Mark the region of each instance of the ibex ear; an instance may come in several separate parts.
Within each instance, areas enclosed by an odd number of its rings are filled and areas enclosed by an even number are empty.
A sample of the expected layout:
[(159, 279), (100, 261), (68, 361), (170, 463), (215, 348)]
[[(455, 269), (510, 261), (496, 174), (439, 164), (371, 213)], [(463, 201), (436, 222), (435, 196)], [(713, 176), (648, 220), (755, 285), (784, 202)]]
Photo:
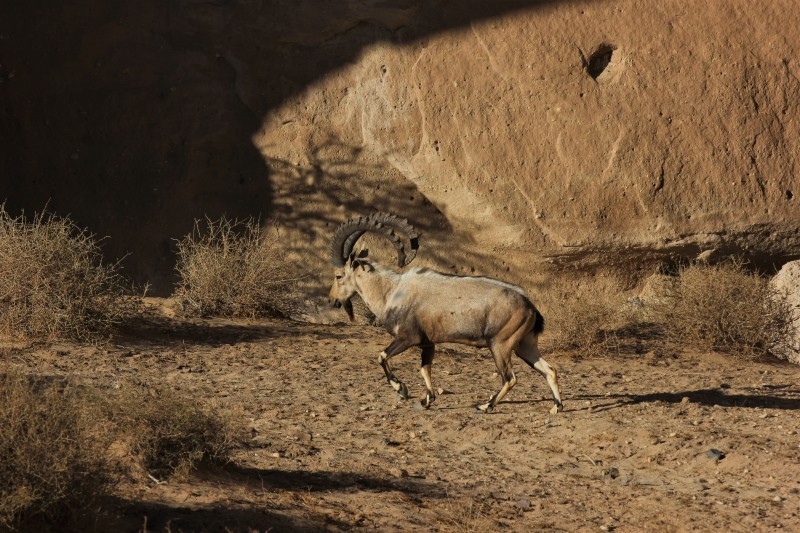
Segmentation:
[(353, 252), (349, 255), (348, 260), (348, 264), (352, 264), (355, 259), (356, 255), (355, 252)]
[(358, 258), (360, 259), (365, 258), (368, 256), (368, 249), (364, 249), (358, 254)]

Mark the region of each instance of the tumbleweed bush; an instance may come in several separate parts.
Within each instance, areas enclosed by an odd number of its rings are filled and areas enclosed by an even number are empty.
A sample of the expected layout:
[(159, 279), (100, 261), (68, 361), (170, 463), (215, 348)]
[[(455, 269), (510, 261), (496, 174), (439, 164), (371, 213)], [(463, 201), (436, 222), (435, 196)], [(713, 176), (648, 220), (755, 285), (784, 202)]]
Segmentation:
[(102, 254), (95, 236), (80, 228), (68, 218), (56, 216), (46, 212), (35, 214), (31, 220), (24, 215), (13, 217), (0, 205), (0, 335), (15, 337), (73, 338), (79, 340), (92, 340), (107, 334), (113, 326), (121, 322), (130, 310), (118, 300), (124, 292), (122, 281), (115, 265), (103, 263)]
[(745, 360), (755, 359), (771, 353), (771, 349), (785, 337), (791, 325), (790, 309), (785, 300), (776, 294), (765, 277), (747, 270), (741, 261), (735, 260), (714, 265), (696, 264), (681, 267), (673, 283), (664, 284), (651, 303), (647, 312), (651, 319), (659, 325), (668, 339), (677, 344), (707, 350), (724, 352)]
[(233, 221), (223, 217), (217, 220), (196, 221), (193, 232), (177, 242), (178, 258), (176, 268), (181, 280), (175, 293), (182, 309), (189, 314), (204, 316), (250, 317), (274, 315), (288, 316), (296, 309), (297, 287), (301, 278), (287, 261), (285, 252), (281, 248), (276, 228), (262, 228), (256, 220)]
[(621, 340), (621, 331), (632, 320), (624, 311), (624, 299), (614, 280), (603, 282), (569, 279), (554, 281), (544, 297), (543, 313), (545, 318), (545, 335), (542, 340), (548, 349), (590, 357), (599, 357), (613, 355), (618, 353)]
[(78, 390), (66, 388), (61, 384), (10, 374), (0, 375), (0, 529), (28, 528), (33, 521), (55, 522), (72, 521), (85, 512), (112, 483), (113, 466), (107, 460), (106, 451), (109, 441), (109, 434), (98, 409), (94, 408)]
[(233, 451), (245, 441), (246, 433), (241, 417), (206, 402), (198, 402), (195, 398), (164, 388), (146, 390), (140, 387), (125, 390), (110, 402), (110, 418), (116, 422), (118, 439), (129, 449), (137, 464), (146, 470), (162, 477), (174, 475), (184, 476), (191, 472), (201, 462), (224, 464), (229, 462)]

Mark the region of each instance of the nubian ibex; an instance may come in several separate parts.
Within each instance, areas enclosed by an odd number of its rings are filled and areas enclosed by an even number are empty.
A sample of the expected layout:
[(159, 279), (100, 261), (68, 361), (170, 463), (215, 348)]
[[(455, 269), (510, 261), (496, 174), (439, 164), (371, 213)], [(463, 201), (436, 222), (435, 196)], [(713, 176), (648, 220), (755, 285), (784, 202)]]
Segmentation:
[[(423, 268), (413, 269), (401, 274), (368, 259), (367, 251), (354, 252), (354, 244), (366, 232), (375, 232), (389, 238), (395, 247), (401, 269), (415, 258), (419, 244), (419, 237), (415, 229), (405, 220), (387, 213), (375, 213), (369, 216), (355, 218), (341, 224), (333, 233), (331, 255), (335, 278), (330, 293), (331, 303), (338, 308), (342, 306), (353, 321), (352, 297), (357, 293), (394, 339), (379, 355), (379, 361), (389, 383), (402, 399), (408, 399), (408, 388), (393, 373), (388, 360), (415, 345), (421, 348), (421, 373), (427, 390), (420, 402), (421, 407), (429, 408), (436, 397), (430, 376), (436, 343), (455, 343), (489, 348), (494, 358), (498, 372), (502, 379), (502, 388), (485, 403), (477, 406), (481, 412), (490, 412), (516, 384), (516, 377), (512, 369), (511, 358), (513, 352), (547, 379), (555, 402), (550, 412), (555, 414), (563, 408), (555, 370), (538, 354), (537, 337), (543, 331), (544, 319), (520, 287), (490, 278), (448, 275)], [(411, 247), (407, 256), (405, 248), (406, 239)]]

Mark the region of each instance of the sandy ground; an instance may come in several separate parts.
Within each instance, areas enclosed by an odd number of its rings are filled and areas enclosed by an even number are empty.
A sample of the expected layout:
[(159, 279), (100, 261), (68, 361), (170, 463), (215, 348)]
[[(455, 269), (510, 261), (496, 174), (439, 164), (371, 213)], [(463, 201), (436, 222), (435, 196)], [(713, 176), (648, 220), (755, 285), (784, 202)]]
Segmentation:
[[(566, 410), (553, 416), (545, 380), (516, 360), (518, 384), (494, 414), (478, 415), (473, 405), (487, 399), (501, 384), (487, 352), (459, 346), (440, 347), (433, 365), (434, 387), (444, 389), (429, 412), (412, 408), (413, 400), (401, 403), (383, 377), (376, 356), (390, 340), (385, 331), (369, 326), (319, 326), (275, 320), (258, 322), (182, 320), (155, 315), (109, 344), (90, 347), (66, 343), (35, 343), (4, 347), (4, 365), (45, 375), (63, 375), (102, 387), (124, 387), (128, 383), (167, 383), (202, 400), (217, 401), (238, 411), (252, 428), (253, 442), (237, 453), (235, 466), (204, 470), (186, 480), (158, 484), (146, 479), (123, 486), (98, 517), (99, 530), (133, 531), (439, 530), (443, 531), (536, 530), (577, 531), (800, 530), (800, 367), (779, 363), (739, 363), (723, 356), (674, 353), (667, 349), (594, 360), (545, 352), (545, 357), (559, 372)], [(395, 358), (395, 370), (416, 398), (423, 393), (418, 349)], [(720, 461), (706, 455), (711, 448), (725, 453)]]

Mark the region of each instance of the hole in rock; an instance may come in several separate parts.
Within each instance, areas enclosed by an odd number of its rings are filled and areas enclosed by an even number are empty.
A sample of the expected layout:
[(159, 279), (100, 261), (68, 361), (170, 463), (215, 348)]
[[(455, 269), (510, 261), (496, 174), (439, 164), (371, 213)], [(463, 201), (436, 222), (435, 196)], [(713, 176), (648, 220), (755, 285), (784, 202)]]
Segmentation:
[(787, 200), (792, 200), (793, 198), (793, 193), (791, 190), (787, 190), (786, 192), (786, 196)]
[(607, 68), (611, 62), (616, 47), (609, 44), (602, 44), (592, 53), (588, 59), (586, 67), (588, 73), (593, 79), (597, 79)]

